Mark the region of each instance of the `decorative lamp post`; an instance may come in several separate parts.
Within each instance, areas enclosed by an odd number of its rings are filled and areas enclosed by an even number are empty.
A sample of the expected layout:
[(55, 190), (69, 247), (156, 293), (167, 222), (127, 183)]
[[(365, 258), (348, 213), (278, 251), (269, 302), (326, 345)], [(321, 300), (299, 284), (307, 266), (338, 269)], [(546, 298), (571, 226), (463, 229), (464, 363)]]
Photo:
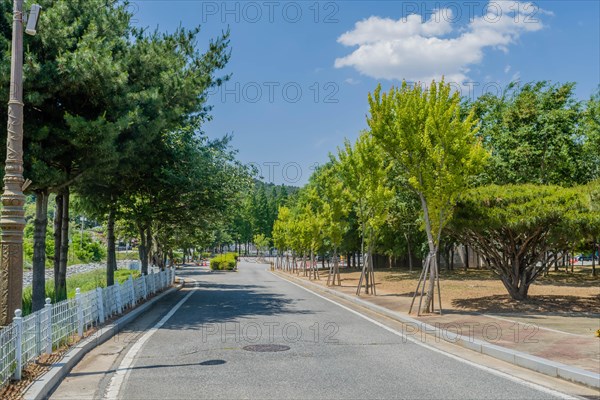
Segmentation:
[[(2, 231), (0, 249), (0, 325), (6, 325), (11, 322), (16, 309), (22, 308), (23, 246), (23, 233), (25, 225), (24, 211), (25, 197), (23, 193), (31, 182), (25, 182), (23, 176), (23, 58), (23, 0), (14, 0), (11, 69), (10, 94), (8, 105), (7, 146), (4, 181), (4, 192), (1, 198), (3, 207), (0, 219), (0, 227)], [(36, 34), (36, 27), (41, 7), (33, 4), (26, 32), (32, 35)]]

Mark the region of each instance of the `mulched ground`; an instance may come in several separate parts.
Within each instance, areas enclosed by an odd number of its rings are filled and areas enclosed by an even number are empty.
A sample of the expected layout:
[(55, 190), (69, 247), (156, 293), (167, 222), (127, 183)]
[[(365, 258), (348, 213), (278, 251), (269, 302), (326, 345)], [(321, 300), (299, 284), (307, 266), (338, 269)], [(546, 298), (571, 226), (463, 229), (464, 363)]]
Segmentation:
[(64, 347), (49, 355), (44, 354), (35, 362), (28, 365), (22, 372), (22, 379), (19, 381), (12, 381), (7, 385), (0, 389), (0, 399), (7, 400), (21, 400), (26, 389), (39, 377), (49, 370), (52, 364), (59, 362), (68, 349), (68, 347)]

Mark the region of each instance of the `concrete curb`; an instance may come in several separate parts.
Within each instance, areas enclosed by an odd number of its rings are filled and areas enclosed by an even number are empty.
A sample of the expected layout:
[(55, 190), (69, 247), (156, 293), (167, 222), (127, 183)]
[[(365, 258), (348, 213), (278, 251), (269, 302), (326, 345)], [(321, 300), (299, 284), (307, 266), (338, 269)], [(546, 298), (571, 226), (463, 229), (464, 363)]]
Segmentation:
[(68, 351), (58, 363), (53, 364), (47, 372), (36, 380), (28, 387), (23, 396), (23, 400), (41, 400), (46, 399), (58, 385), (69, 373), (74, 366), (90, 351), (99, 345), (105, 342), (119, 332), (122, 327), (129, 323), (143, 313), (155, 303), (166, 296), (175, 292), (181, 289), (183, 285), (179, 285), (168, 290), (158, 295), (134, 309), (127, 314), (109, 324), (102, 327), (91, 336), (78, 343)]
[(513, 364), (528, 369), (550, 376), (564, 379), (596, 389), (600, 389), (600, 375), (592, 372), (518, 351), (509, 349), (470, 337), (466, 337), (452, 332), (445, 331), (425, 323), (386, 308), (332, 289), (282, 273), (271, 272), (284, 279), (301, 284), (346, 300), (375, 312), (404, 323), (419, 327), (422, 332), (435, 334), (436, 338), (440, 338), (448, 342)]

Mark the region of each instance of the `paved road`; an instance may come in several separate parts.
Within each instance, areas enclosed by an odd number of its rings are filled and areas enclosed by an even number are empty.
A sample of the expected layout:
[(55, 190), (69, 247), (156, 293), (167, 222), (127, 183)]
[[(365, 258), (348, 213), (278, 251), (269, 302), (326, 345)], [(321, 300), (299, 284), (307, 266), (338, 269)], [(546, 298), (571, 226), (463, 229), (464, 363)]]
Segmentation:
[[(429, 398), (462, 399), (484, 398), (527, 399), (555, 398), (552, 394), (505, 378), (410, 342), (366, 319), (269, 273), (264, 265), (242, 263), (238, 272), (212, 272), (188, 269), (180, 273), (189, 282), (193, 279), (197, 281), (197, 288), (191, 285), (157, 305), (155, 315), (147, 315), (145, 324), (162, 326), (155, 330), (133, 328), (129, 333), (134, 340), (106, 366), (92, 360), (64, 382), (53, 395), (52, 399), (85, 398), (85, 389), (96, 398), (107, 397), (129, 399), (246, 398), (295, 399), (320, 398), (334, 399), (401, 398)], [(250, 352), (243, 347), (256, 344), (289, 346), (289, 350), (274, 352)], [(112, 354), (100, 345), (97, 356)], [(90, 377), (97, 377), (100, 383), (90, 383)]]

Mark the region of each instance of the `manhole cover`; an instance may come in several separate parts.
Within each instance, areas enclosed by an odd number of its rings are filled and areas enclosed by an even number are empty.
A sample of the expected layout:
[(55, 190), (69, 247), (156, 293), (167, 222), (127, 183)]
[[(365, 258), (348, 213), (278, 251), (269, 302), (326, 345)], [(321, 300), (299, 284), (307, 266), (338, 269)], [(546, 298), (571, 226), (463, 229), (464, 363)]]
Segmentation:
[(277, 352), (290, 350), (289, 346), (273, 344), (263, 344), (261, 345), (250, 345), (243, 347), (243, 350), (255, 352)]

